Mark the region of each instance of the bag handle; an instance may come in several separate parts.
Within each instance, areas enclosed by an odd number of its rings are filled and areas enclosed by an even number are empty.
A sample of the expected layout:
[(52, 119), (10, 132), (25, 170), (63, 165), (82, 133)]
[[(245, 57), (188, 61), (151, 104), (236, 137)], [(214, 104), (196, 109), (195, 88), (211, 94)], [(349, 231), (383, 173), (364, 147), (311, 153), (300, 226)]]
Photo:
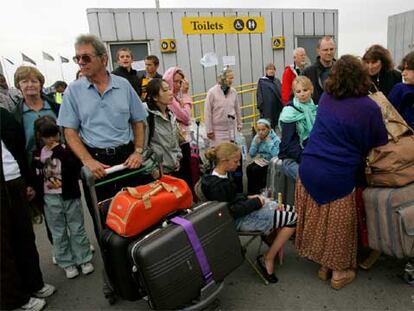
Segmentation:
[[(414, 133), (414, 129), (409, 126), (409, 125), (403, 122), (395, 120), (391, 121), (389, 121), (387, 122), (396, 123), (405, 127), (409, 130), (407, 131), (411, 131), (411, 135), (413, 135)], [(390, 135), (394, 142), (398, 142), (399, 141), (399, 137), (393, 135), (388, 129), (386, 125), (385, 125), (387, 132)]]
[(173, 193), (177, 199), (181, 197), (182, 197), (182, 193), (180, 192), (176, 186), (172, 186), (164, 182), (158, 181), (157, 181), (150, 184), (151, 189), (146, 192), (142, 193), (137, 191), (137, 189), (133, 187), (127, 187), (123, 189), (128, 192), (128, 194), (135, 198), (143, 201), (145, 209), (148, 209), (152, 207), (150, 200), (150, 198), (156, 194), (163, 189), (164, 189), (168, 192)]

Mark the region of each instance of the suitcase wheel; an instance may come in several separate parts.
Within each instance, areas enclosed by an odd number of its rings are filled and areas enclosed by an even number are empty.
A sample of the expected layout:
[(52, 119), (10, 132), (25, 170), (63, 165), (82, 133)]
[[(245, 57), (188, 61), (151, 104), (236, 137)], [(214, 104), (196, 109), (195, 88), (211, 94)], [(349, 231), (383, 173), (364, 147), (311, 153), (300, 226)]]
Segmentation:
[(115, 293), (112, 288), (108, 282), (104, 281), (103, 288), (103, 293), (106, 300), (107, 298), (108, 303), (111, 305), (112, 305), (116, 302), (117, 298), (116, 294)]
[(107, 293), (106, 292), (105, 297), (107, 300), (109, 304), (110, 305), (116, 304), (115, 303), (117, 299), (116, 295), (113, 293)]

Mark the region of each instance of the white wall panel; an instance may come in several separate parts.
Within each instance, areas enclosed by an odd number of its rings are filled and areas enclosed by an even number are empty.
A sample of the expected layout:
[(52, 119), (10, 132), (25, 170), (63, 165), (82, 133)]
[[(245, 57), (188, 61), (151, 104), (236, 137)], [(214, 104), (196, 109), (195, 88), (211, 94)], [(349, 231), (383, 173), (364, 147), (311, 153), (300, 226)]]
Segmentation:
[(127, 41), (132, 40), (131, 27), (130, 21), (129, 18), (129, 13), (127, 12), (115, 12), (114, 16), (115, 20), (115, 27), (117, 35), (117, 40), (122, 41)]
[(116, 31), (115, 26), (114, 13), (112, 12), (104, 12), (100, 14), (98, 14), (98, 18), (101, 38), (104, 41), (117, 41)]
[(145, 25), (144, 18), (144, 13), (142, 12), (135, 12), (135, 11), (130, 13), (130, 23), (132, 38), (132, 40), (146, 40), (147, 38)]
[[(222, 69), (222, 57), (226, 55), (235, 56), (236, 65), (231, 67), (235, 74), (234, 85), (255, 82), (264, 72), (264, 66), (272, 61), (276, 66), (279, 79), (285, 66), (292, 62), (292, 52), (296, 45), (296, 36), (331, 35), (338, 36), (338, 14), (337, 10), (266, 9), (241, 10), (233, 9), (132, 9), (87, 9), (87, 15), (90, 32), (99, 36), (104, 42), (109, 43), (119, 41), (148, 41), (150, 53), (156, 55), (160, 58), (160, 72), (164, 72), (169, 67), (178, 64), (184, 71), (191, 84), (191, 90), (193, 94), (205, 92), (216, 83), (216, 77)], [(228, 34), (184, 35), (181, 26), (181, 17), (186, 16), (211, 16), (233, 16), (238, 15), (263, 16), (265, 21), (265, 32), (260, 34)], [(169, 38), (176, 39), (177, 47), (177, 53), (165, 54), (160, 53), (160, 38)], [(208, 52), (216, 52), (220, 65), (208, 68), (203, 68), (200, 63), (200, 59)], [(412, 30), (399, 30), (412, 25), (413, 13), (395, 28), (397, 33), (403, 33), (404, 40), (414, 36)], [(286, 49), (272, 50), (271, 41), (272, 36), (285, 36)], [(401, 53), (406, 44), (400, 46)]]

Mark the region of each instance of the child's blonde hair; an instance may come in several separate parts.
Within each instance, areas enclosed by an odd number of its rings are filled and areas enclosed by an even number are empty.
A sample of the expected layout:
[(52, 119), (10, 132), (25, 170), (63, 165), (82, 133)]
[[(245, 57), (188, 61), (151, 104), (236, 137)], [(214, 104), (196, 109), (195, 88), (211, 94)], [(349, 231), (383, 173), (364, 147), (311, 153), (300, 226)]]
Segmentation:
[(308, 77), (304, 76), (297, 76), (292, 83), (292, 91), (294, 92), (298, 84), (302, 85), (304, 88), (309, 89), (310, 89), (313, 94), (314, 89), (313, 85), (311, 81)]
[(240, 152), (239, 148), (236, 144), (228, 142), (224, 142), (222, 143), (221, 143), (215, 147), (208, 149), (205, 153), (206, 158), (211, 161), (216, 165), (223, 161), (228, 160), (238, 152)]

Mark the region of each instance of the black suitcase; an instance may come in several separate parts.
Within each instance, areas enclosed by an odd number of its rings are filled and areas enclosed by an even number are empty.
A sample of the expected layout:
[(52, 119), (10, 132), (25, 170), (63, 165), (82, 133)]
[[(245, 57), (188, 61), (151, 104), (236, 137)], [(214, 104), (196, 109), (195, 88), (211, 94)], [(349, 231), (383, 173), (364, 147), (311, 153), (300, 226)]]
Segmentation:
[(101, 241), (100, 245), (106, 273), (110, 281), (110, 284), (115, 292), (123, 299), (131, 301), (137, 300), (143, 297), (144, 295), (138, 284), (134, 279), (132, 273), (132, 264), (128, 255), (128, 247), (136, 238), (126, 238), (120, 236), (108, 229), (103, 229), (101, 236)]
[(226, 203), (212, 202), (207, 202), (196, 207), (188, 214), (182, 217), (191, 222), (207, 258), (212, 275), (213, 281), (207, 285), (202, 272), (199, 262), (187, 235), (182, 227), (171, 223), (161, 229), (156, 230), (141, 240), (131, 244), (130, 251), (134, 263), (133, 270), (137, 273), (142, 287), (147, 292), (151, 309), (175, 309), (195, 306), (198, 300), (205, 303), (203, 296), (215, 296), (210, 292), (217, 291), (226, 276), (242, 264), (243, 259), (240, 241), (232, 218), (229, 213)]

